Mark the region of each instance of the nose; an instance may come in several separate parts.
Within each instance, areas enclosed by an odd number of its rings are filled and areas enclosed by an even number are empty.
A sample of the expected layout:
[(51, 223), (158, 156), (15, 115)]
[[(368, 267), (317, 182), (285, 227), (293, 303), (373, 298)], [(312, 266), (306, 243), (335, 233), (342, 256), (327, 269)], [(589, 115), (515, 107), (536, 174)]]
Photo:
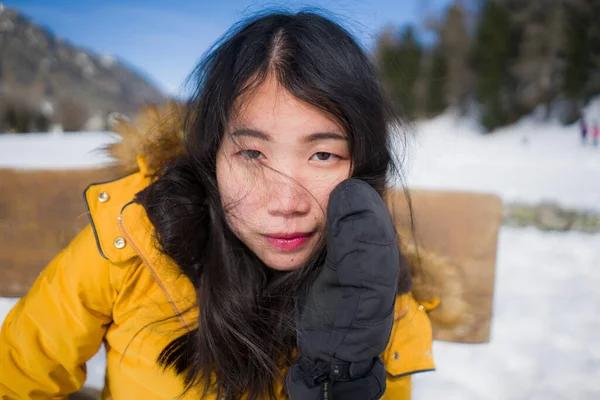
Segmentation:
[(277, 216), (289, 218), (308, 214), (310, 210), (311, 200), (311, 196), (306, 188), (303, 187), (302, 184), (293, 178), (282, 176), (273, 180), (269, 188), (269, 197), (267, 207), (268, 212), (272, 216)]

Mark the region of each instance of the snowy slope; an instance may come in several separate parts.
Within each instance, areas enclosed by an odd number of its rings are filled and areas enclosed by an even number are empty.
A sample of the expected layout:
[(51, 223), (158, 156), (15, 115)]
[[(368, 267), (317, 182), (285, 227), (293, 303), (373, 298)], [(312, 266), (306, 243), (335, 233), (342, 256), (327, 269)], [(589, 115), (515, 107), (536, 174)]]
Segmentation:
[(565, 127), (553, 123), (543, 124), (526, 119), (517, 124), (486, 136), (481, 135), (470, 121), (457, 119), (450, 113), (416, 125), (416, 135), (409, 141), (407, 169), (409, 186), (440, 189), (458, 189), (500, 194), (506, 201), (521, 201), (533, 203), (544, 201), (555, 201), (567, 206), (578, 208), (600, 210), (600, 148), (581, 145), (577, 125)]

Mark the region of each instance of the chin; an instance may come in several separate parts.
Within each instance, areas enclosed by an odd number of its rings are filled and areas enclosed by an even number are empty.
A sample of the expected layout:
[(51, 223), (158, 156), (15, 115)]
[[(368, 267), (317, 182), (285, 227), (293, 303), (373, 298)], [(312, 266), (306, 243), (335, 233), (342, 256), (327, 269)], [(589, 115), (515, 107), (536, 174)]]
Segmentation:
[(280, 271), (291, 271), (302, 268), (305, 264), (309, 257), (304, 254), (278, 254), (274, 255), (266, 255), (262, 260), (269, 268)]

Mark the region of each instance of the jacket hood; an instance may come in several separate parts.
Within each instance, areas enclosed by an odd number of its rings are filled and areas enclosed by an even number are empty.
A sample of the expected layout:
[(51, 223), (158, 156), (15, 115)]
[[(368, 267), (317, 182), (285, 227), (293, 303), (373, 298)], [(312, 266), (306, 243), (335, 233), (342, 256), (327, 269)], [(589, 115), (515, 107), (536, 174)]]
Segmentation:
[[(435, 334), (436, 329), (445, 330), (444, 338), (448, 338), (448, 331), (456, 331), (456, 341), (463, 341), (458, 338), (469, 330), (476, 323), (471, 306), (466, 299), (464, 281), (461, 277), (461, 269), (448, 257), (418, 246), (409, 232), (398, 229), (400, 246), (403, 254), (410, 264), (413, 281), (412, 294), (429, 312), (433, 325)], [(119, 119), (113, 127), (113, 131), (121, 137), (122, 141), (106, 146), (115, 162), (114, 166), (121, 174), (128, 174), (140, 171), (147, 176), (154, 174), (167, 164), (185, 154), (183, 119), (184, 107), (176, 102), (170, 102), (162, 106), (146, 106), (131, 120)]]

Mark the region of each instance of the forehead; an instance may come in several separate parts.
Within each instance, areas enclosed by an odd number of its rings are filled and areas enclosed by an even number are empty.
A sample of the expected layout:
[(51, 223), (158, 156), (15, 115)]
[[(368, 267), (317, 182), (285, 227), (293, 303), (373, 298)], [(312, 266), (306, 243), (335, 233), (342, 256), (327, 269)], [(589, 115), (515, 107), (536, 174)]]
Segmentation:
[(269, 134), (276, 139), (286, 137), (299, 137), (317, 132), (333, 132), (345, 134), (343, 129), (333, 116), (310, 104), (295, 97), (274, 79), (269, 78), (238, 99), (235, 107), (236, 111), (230, 123), (231, 128), (249, 128), (259, 130)]

